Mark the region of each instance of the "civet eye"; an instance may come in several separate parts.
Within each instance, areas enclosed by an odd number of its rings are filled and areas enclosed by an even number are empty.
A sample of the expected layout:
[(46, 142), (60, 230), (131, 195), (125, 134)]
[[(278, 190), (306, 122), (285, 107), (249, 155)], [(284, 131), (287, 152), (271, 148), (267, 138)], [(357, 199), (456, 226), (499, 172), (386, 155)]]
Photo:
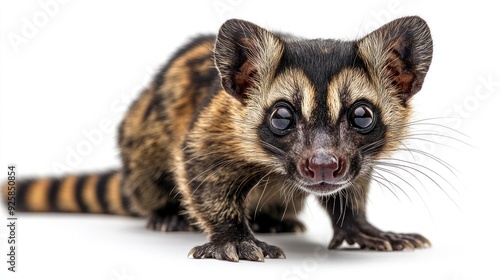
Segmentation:
[(364, 101), (357, 101), (350, 109), (348, 115), (348, 119), (351, 126), (357, 131), (361, 133), (367, 133), (371, 131), (375, 126), (376, 120), (376, 116), (371, 108), (371, 106), (368, 102)]
[(271, 130), (274, 134), (281, 135), (285, 135), (294, 127), (295, 123), (295, 115), (293, 110), (289, 104), (285, 102), (277, 102), (274, 106), (270, 115), (269, 120), (269, 126)]

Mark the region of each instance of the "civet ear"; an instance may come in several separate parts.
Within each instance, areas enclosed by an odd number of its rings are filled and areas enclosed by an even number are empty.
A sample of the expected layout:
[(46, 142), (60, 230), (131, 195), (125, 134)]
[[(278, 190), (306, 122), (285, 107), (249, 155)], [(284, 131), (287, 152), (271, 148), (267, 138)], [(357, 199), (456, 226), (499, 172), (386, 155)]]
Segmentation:
[(358, 41), (358, 48), (360, 55), (365, 61), (369, 67), (370, 72), (385, 86), (392, 92), (400, 97), (404, 105), (414, 95), (420, 91), (432, 60), (433, 44), (429, 27), (424, 20), (416, 16), (397, 19), (388, 23), (364, 37)]
[(223, 88), (230, 94), (242, 102), (248, 98), (250, 89), (259, 87), (261, 81), (267, 77), (275, 70), (284, 51), (284, 46), (282, 41), (274, 34), (252, 23), (245, 21), (236, 19), (232, 19), (225, 22), (221, 27), (218, 34), (215, 45), (215, 65), (219, 71)]

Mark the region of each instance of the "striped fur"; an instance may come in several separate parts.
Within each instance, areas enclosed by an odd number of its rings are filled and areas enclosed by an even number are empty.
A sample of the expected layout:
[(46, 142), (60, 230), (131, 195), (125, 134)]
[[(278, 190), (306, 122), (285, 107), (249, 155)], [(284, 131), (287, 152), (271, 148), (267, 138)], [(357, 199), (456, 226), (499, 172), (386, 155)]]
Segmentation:
[[(16, 211), (25, 212), (57, 212), (80, 213), (92, 213), (126, 215), (137, 215), (132, 211), (130, 201), (123, 193), (120, 186), (122, 180), (120, 172), (116, 171), (110, 171), (102, 174), (88, 174), (70, 175), (60, 178), (52, 177), (21, 180), (16, 183)], [(7, 187), (3, 186), (4, 198), (7, 198)]]
[[(366, 204), (373, 164), (376, 159), (389, 156), (406, 134), (406, 126), (411, 114), (410, 100), (421, 88), (432, 59), (432, 41), (428, 25), (419, 17), (407, 17), (390, 22), (359, 40), (349, 41), (316, 39), (308, 40), (271, 32), (247, 21), (230, 20), (222, 25), (217, 36), (199, 36), (175, 53), (130, 108), (119, 127), (119, 143), (122, 166), (121, 171), (19, 181), (17, 196), (19, 210), (37, 212), (80, 212), (146, 216), (151, 229), (165, 231), (201, 230), (209, 234), (210, 242), (194, 248), (190, 254), (196, 258), (206, 257), (235, 261), (242, 259), (262, 261), (265, 256), (276, 258), (285, 256), (281, 249), (255, 239), (252, 232), (299, 232), (306, 229), (297, 217), (308, 194), (318, 195), (329, 214), (335, 233), (329, 248), (338, 247), (344, 240), (374, 250), (398, 250), (423, 247), (429, 241), (417, 234), (396, 234), (380, 231), (366, 221)], [(373, 121), (368, 130), (356, 126), (352, 118), (364, 112), (368, 114), (357, 117)], [(278, 132), (272, 121), (291, 124)]]

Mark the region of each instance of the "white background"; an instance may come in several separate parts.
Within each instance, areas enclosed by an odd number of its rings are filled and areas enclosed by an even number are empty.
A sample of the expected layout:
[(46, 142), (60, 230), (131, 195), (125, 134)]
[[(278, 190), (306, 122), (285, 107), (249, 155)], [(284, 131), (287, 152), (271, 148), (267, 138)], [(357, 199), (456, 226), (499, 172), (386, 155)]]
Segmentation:
[[(325, 251), (332, 234), (328, 219), (314, 201), (310, 201), (302, 216), (309, 229), (307, 233), (300, 235), (260, 235), (262, 240), (282, 247), (287, 254), (287, 260), (267, 260), (263, 263), (240, 262), (232, 263), (210, 260), (193, 260), (185, 257), (193, 246), (206, 242), (202, 234), (158, 233), (145, 230), (145, 220), (120, 217), (80, 215), (28, 214), (20, 216), (18, 230), (18, 273), (7, 272), (5, 212), (2, 208), (0, 230), (0, 279), (169, 279), (176, 277), (279, 279), (367, 279), (498, 279), (500, 185), (494, 175), (498, 170), (498, 146), (500, 78), (499, 69), (498, 8), (482, 1), (447, 4), (430, 1), (284, 1), (217, 0), (203, 1), (70, 1), (45, 11), (43, 7), (48, 0), (35, 1), (2, 1), (0, 5), (0, 125), (1, 129), (0, 174), (12, 163), (16, 164), (21, 176), (60, 174), (64, 171), (53, 167), (63, 165), (76, 172), (106, 169), (119, 166), (115, 129), (103, 131), (100, 125), (107, 122), (116, 127), (128, 104), (149, 81), (154, 73), (187, 38), (200, 33), (215, 32), (225, 19), (234, 17), (246, 19), (268, 28), (307, 37), (351, 39), (361, 36), (390, 20), (405, 15), (421, 15), (430, 26), (434, 40), (434, 59), (422, 91), (413, 99), (416, 110), (415, 119), (434, 119), (426, 121), (454, 128), (469, 137), (448, 129), (437, 131), (460, 140), (430, 138), (442, 144), (413, 140), (411, 146), (435, 155), (458, 169), (456, 176), (434, 160), (415, 155), (415, 160), (429, 169), (420, 169), (435, 179), (441, 188), (418, 172), (412, 172), (419, 180), (403, 172), (399, 174), (418, 191), (401, 182), (397, 183), (408, 195), (396, 189), (397, 199), (386, 187), (373, 185), (369, 206), (369, 217), (374, 224), (384, 229), (423, 233), (434, 243), (431, 249), (410, 252), (384, 253), (347, 250)], [(86, 140), (85, 133), (99, 128), (103, 136), (77, 161), (68, 161), (68, 155)], [(432, 169), (449, 181), (445, 183)], [(427, 130), (440, 127), (427, 124)]]

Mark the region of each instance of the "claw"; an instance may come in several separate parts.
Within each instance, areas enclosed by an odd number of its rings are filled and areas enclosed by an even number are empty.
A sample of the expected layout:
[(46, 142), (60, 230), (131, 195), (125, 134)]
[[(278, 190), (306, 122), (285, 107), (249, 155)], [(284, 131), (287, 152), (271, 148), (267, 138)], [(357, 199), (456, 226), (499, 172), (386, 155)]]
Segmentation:
[(192, 248), (188, 253), (187, 257), (190, 258), (195, 258), (193, 256), (195, 252), (195, 248)]
[(393, 251), (393, 250), (392, 246), (390, 242), (386, 240), (383, 240), (383, 244), (385, 248), (385, 251)]
[(276, 247), (278, 249), (274, 251), (276, 252), (272, 252), (266, 254), (271, 258), (279, 258), (286, 259), (286, 255), (285, 254), (280, 248)]
[(431, 242), (426, 238), (424, 236), (418, 235), (418, 238), (417, 239), (422, 242), (423, 242), (424, 246), (424, 248), (427, 248), (432, 246)]
[(336, 233), (330, 243), (328, 247), (328, 249), (334, 249), (339, 247), (344, 241), (344, 235), (340, 233)]
[(227, 254), (228, 260), (235, 262), (238, 262), (239, 261), (239, 257), (237, 253), (235, 247), (234, 250), (230, 251), (228, 255)]

